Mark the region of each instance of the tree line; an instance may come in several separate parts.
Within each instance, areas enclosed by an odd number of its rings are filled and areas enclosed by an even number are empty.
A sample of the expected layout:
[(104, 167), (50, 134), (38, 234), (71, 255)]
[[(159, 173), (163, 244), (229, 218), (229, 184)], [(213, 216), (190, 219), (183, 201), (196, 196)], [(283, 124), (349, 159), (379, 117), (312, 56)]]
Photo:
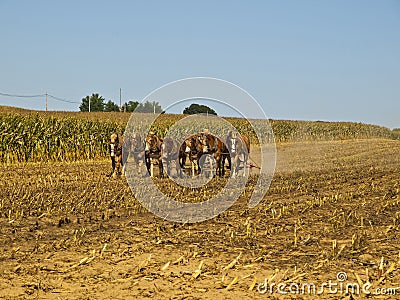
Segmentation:
[(92, 95), (84, 97), (79, 107), (80, 111), (85, 112), (97, 112), (101, 111), (108, 112), (132, 112), (136, 110), (137, 112), (160, 113), (162, 112), (162, 108), (159, 103), (154, 101), (150, 102), (148, 101), (144, 103), (140, 103), (136, 101), (130, 101), (126, 102), (120, 107), (110, 99), (107, 103), (104, 98), (97, 93), (93, 93)]
[[(147, 101), (143, 103), (136, 101), (130, 101), (126, 102), (120, 107), (110, 99), (107, 103), (105, 98), (97, 93), (93, 93), (92, 95), (84, 97), (79, 107), (81, 112), (97, 112), (101, 111), (106, 112), (130, 112), (157, 113), (163, 113), (163, 109), (159, 103), (155, 101)], [(183, 114), (198, 114), (202, 113), (207, 114), (217, 115), (217, 113), (211, 108), (207, 106), (194, 103), (187, 107), (183, 110)]]

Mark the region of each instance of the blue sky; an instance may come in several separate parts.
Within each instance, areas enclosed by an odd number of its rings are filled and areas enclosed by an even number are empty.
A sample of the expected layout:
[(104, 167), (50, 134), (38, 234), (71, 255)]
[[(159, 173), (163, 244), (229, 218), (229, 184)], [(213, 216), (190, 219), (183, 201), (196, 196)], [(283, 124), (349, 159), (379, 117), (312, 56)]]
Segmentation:
[[(367, 1), (323, 1), (319, 0), (281, 1), (17, 1), (1, 0), (0, 5), (0, 92), (14, 94), (42, 94), (46, 91), (55, 96), (78, 102), (87, 95), (96, 92), (113, 101), (119, 102), (119, 89), (122, 88), (123, 100), (141, 99), (153, 90), (169, 82), (188, 77), (205, 76), (220, 78), (239, 85), (255, 97), (269, 117), (276, 119), (300, 119), (304, 120), (353, 121), (383, 125), (391, 128), (400, 126), (400, 0)], [(44, 110), (44, 98), (12, 98), (0, 96), (0, 104)], [(78, 110), (79, 105), (60, 102), (50, 99), (49, 110)], [(216, 111), (223, 116), (222, 107)]]

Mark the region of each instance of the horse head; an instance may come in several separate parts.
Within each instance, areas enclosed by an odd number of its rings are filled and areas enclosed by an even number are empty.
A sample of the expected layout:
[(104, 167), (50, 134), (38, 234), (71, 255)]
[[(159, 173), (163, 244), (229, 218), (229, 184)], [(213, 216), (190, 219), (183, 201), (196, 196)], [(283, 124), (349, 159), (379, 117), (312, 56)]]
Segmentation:
[(179, 149), (178, 147), (177, 149), (177, 142), (175, 143), (173, 139), (169, 137), (168, 137), (164, 139), (161, 148), (162, 148), (163, 156), (167, 156), (168, 157), (173, 156), (173, 155), (178, 153)]
[(144, 151), (145, 147), (145, 142), (140, 134), (135, 132), (132, 136), (133, 152), (136, 153)]
[(156, 136), (154, 132), (149, 132), (149, 133), (146, 138), (145, 146), (145, 150), (148, 151), (152, 153), (160, 152), (161, 150), (161, 148), (162, 140)]

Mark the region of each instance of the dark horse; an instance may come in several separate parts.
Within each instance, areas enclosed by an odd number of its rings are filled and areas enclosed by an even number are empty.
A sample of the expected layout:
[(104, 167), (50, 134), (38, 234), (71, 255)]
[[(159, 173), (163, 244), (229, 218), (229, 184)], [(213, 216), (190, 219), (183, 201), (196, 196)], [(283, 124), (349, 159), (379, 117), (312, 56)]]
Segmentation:
[(112, 170), (110, 174), (107, 176), (111, 177), (111, 176), (115, 177), (122, 174), (123, 162), (122, 156), (123, 138), (117, 133), (115, 132), (111, 134), (109, 146), (109, 151), (111, 159), (112, 165)]
[[(163, 139), (161, 155), (162, 159), (162, 164), (163, 168), (167, 174), (173, 177), (178, 177), (176, 176), (182, 177), (181, 160), (180, 162), (181, 157), (182, 145), (178, 141), (173, 139), (169, 137)], [(186, 155), (185, 158), (186, 160)]]
[(203, 153), (203, 146), (200, 140), (201, 136), (201, 134), (193, 134), (186, 139), (184, 144), (186, 145), (185, 152), (187, 156), (188, 156), (191, 163), (192, 176), (194, 177), (200, 173), (200, 170), (199, 161)]
[(135, 164), (138, 169), (138, 170), (140, 174), (142, 169), (142, 165), (146, 165), (147, 171), (150, 172), (149, 168), (149, 164), (146, 159), (145, 150), (145, 140), (140, 134), (135, 132), (129, 138), (128, 152), (130, 159), (134, 165)]
[(157, 136), (154, 132), (149, 132), (149, 133), (146, 138), (145, 143), (145, 149), (146, 163), (147, 167), (150, 171), (150, 176), (154, 178), (154, 164), (158, 164), (159, 168), (159, 175), (162, 179), (163, 175), (163, 168), (161, 154), (161, 147), (163, 140)]

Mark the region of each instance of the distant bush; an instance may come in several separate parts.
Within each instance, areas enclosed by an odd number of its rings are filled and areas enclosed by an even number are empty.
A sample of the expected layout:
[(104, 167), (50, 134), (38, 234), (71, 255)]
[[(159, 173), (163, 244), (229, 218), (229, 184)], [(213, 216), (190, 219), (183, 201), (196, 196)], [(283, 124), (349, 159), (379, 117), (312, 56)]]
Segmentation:
[(400, 139), (400, 128), (396, 128), (392, 130), (392, 138), (395, 139)]

